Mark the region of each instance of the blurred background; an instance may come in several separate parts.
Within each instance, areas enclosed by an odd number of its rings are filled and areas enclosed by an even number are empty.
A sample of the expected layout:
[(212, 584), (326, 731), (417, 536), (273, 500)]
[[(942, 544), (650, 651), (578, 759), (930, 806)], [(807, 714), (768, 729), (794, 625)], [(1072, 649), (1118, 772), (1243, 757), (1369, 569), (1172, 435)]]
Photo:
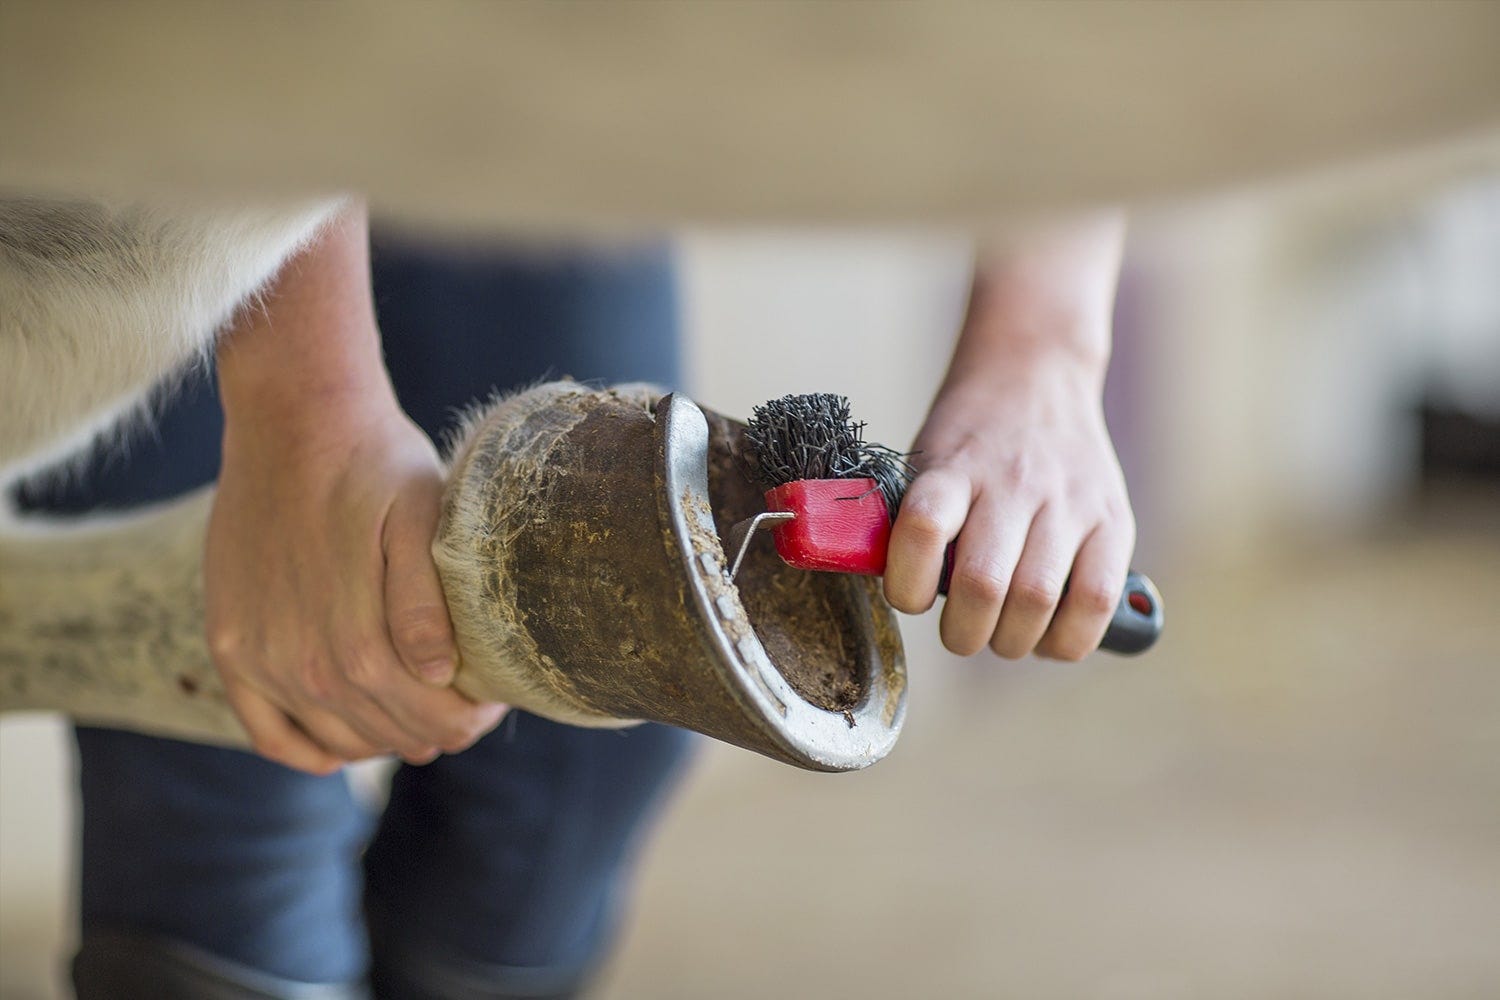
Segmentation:
[[(1168, 624), (1161, 645), (1139, 660), (1098, 655), (1077, 666), (953, 657), (940, 650), (934, 615), (903, 621), (911, 676), (908, 723), (897, 751), (866, 773), (808, 775), (725, 745), (706, 746), (683, 794), (643, 853), (639, 898), (621, 950), (597, 990), (601, 998), (915, 997), (1478, 997), (1500, 995), (1500, 174), (1378, 177), (1345, 173), (1140, 210), (1133, 219), (1106, 404), (1141, 524), (1135, 564), (1162, 585)], [(908, 443), (938, 382), (964, 306), (973, 243), (941, 232), (688, 231), (677, 239), (694, 396), (731, 415), (785, 392), (847, 393), (873, 440)], [(71, 763), (59, 721), (13, 717), (0, 724), (0, 995), (18, 1000), (58, 997), (70, 943)]]

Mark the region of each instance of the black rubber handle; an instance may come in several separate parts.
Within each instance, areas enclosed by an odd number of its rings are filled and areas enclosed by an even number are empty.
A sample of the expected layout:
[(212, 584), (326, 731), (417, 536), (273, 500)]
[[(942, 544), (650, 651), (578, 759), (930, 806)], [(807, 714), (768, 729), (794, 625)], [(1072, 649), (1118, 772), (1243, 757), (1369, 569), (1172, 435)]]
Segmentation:
[(1138, 654), (1150, 648), (1160, 636), (1164, 622), (1162, 602), (1159, 592), (1153, 582), (1144, 575), (1132, 570), (1128, 575), (1125, 589), (1100, 646), (1103, 650), (1126, 655)]
[[(1105, 651), (1125, 655), (1136, 655), (1149, 649), (1159, 639), (1164, 623), (1162, 602), (1159, 592), (1153, 582), (1144, 575), (1133, 570), (1128, 573), (1125, 587), (1099, 648)], [(944, 565), (938, 588), (939, 594), (947, 596), (953, 564), (954, 546), (950, 544), (945, 554)]]

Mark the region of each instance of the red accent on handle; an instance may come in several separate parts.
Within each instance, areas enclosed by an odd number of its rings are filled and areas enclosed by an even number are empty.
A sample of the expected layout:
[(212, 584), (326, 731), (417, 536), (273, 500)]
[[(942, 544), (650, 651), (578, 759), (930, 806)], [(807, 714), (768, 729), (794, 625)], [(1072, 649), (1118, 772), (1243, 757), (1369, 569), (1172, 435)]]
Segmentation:
[(880, 575), (884, 572), (891, 527), (883, 496), (872, 479), (800, 480), (777, 487), (764, 494), (768, 511), (796, 513), (793, 521), (775, 527), (772, 533), (778, 553), (786, 563), (801, 569)]

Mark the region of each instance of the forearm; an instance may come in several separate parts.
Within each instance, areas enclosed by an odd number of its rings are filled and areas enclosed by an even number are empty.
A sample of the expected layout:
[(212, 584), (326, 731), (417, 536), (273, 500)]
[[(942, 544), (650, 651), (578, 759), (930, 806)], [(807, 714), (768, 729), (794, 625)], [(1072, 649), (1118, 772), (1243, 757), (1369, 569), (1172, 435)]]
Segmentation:
[(976, 267), (968, 311), (944, 384), (944, 391), (987, 390), (1030, 376), (1037, 368), (1049, 368), (1081, 378), (1101, 388), (1110, 353), (1111, 318), (1125, 232), (1124, 214), (1110, 213), (1046, 232), (1014, 247), (982, 253)]
[(338, 422), (346, 415), (395, 402), (382, 360), (370, 286), (367, 215), (362, 205), (353, 202), (331, 220), (311, 244), (288, 260), (266, 290), (243, 309), (218, 345), (218, 369), (221, 394), (229, 428), (251, 421), (261, 427), (284, 422), (291, 427), (313, 418), (325, 424)]

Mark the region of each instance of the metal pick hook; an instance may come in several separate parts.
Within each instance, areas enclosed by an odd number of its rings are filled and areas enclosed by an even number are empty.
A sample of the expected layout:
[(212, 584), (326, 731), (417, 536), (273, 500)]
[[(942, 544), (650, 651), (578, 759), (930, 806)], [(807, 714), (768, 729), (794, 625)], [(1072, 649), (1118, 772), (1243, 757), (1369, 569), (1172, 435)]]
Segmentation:
[(729, 538), (734, 555), (728, 576), (733, 581), (755, 535), (758, 530), (769, 529), (794, 519), (796, 515), (791, 512), (771, 512), (767, 511), (738, 522), (731, 528)]

